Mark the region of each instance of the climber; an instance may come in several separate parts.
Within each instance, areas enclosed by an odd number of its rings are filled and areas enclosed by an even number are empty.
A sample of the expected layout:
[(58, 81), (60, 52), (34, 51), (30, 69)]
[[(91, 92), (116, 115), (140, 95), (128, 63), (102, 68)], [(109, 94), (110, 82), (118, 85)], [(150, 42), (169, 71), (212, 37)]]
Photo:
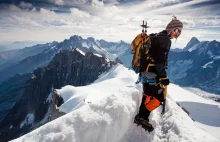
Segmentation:
[[(172, 17), (174, 17), (171, 22), (168, 23), (165, 30), (156, 34), (150, 34), (150, 45), (149, 52), (145, 53), (145, 57), (143, 58), (142, 56), (140, 63), (142, 68), (144, 67), (144, 71), (140, 69), (140, 73), (142, 78), (143, 88), (143, 93), (142, 102), (140, 107), (139, 112), (135, 117), (135, 121), (134, 122), (141, 126), (146, 130), (150, 132), (154, 130), (153, 126), (149, 123), (149, 117), (151, 112), (162, 104), (165, 103), (164, 93), (166, 93), (164, 88), (166, 88), (167, 84), (168, 86), (170, 82), (167, 76), (166, 69), (168, 64), (167, 63), (168, 53), (170, 49), (171, 45), (171, 39), (175, 38), (176, 39), (180, 36), (182, 31), (183, 25), (183, 23), (174, 16)], [(135, 45), (137, 38), (135, 38), (131, 45)]]

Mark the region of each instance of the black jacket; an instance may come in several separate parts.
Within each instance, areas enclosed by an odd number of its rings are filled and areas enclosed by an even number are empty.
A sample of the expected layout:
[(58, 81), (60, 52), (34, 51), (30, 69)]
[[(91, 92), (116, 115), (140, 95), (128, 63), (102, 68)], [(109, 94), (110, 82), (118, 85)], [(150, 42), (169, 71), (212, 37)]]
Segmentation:
[(171, 41), (166, 30), (163, 31), (157, 34), (152, 34), (150, 35), (151, 39), (151, 46), (149, 52), (149, 54), (153, 57), (155, 65), (155, 69), (151, 70), (154, 72), (159, 76), (157, 77), (162, 77), (162, 78), (167, 76), (166, 71), (168, 55), (168, 53), (170, 49), (171, 45)]

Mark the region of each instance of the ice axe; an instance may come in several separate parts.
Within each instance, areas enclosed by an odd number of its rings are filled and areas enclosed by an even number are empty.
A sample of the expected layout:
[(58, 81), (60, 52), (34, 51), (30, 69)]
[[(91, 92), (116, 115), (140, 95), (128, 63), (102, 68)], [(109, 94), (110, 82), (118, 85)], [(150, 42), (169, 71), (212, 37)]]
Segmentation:
[(147, 21), (145, 25), (144, 21), (143, 19), (143, 24), (139, 26), (143, 27), (142, 28), (142, 35), (147, 33), (147, 28), (149, 28), (148, 24), (147, 26)]
[(163, 86), (165, 85), (161, 86), (164, 88), (163, 95), (164, 93), (164, 101), (162, 105), (163, 105), (163, 108), (161, 114), (164, 114), (165, 110), (166, 101), (167, 91), (167, 86)]

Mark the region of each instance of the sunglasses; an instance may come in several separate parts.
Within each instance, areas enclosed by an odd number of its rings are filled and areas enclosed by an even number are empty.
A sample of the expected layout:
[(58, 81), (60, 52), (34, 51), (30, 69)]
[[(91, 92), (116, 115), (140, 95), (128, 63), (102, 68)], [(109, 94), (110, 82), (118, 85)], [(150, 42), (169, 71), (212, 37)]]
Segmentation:
[(177, 31), (180, 35), (181, 34), (181, 30), (180, 30), (177, 28), (173, 31), (177, 33)]

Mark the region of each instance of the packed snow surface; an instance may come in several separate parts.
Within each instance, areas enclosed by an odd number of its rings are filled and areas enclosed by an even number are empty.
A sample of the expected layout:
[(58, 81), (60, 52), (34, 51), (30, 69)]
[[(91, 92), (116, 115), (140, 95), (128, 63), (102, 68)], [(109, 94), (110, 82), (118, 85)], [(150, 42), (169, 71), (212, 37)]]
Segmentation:
[(25, 120), (21, 122), (20, 127), (21, 129), (24, 125), (25, 124), (33, 124), (34, 122), (34, 114), (28, 114), (25, 119)]
[(220, 102), (220, 95), (212, 93), (207, 92), (198, 88), (188, 87), (184, 87), (184, 89), (189, 91), (195, 94), (207, 99), (212, 100), (219, 102)]
[[(142, 96), (142, 84), (135, 84), (136, 80), (138, 77), (133, 71), (129, 70), (121, 65), (117, 65), (110, 70), (110, 71), (103, 74), (91, 85), (79, 87), (70, 86), (66, 86), (57, 91), (64, 99), (64, 104), (59, 107), (59, 110), (67, 113), (67, 114), (13, 141), (16, 142), (83, 142), (169, 142), (178, 142), (182, 141), (193, 142), (218, 142), (219, 140), (204, 130), (195, 122), (178, 106), (174, 100), (179, 96), (182, 98), (183, 94), (190, 93), (185, 90), (183, 90), (179, 87), (171, 84), (168, 89), (168, 94), (165, 114), (161, 116), (161, 107), (157, 108), (150, 116), (150, 120), (155, 129), (152, 133), (145, 132), (143, 128), (133, 123), (133, 119), (138, 111)], [(204, 109), (203, 116), (207, 117)], [(181, 93), (176, 91), (184, 91)], [(169, 91), (169, 90), (173, 89), (173, 91)], [(176, 101), (181, 101), (180, 99)]]
[(102, 57), (102, 55), (94, 53), (95, 56)]
[(194, 119), (197, 126), (203, 129), (211, 134), (220, 140), (220, 134), (219, 136), (220, 128), (220, 103), (214, 101), (209, 99), (206, 99), (202, 97), (188, 91), (176, 85), (171, 84), (170, 86), (169, 84), (168, 92), (176, 102), (189, 111), (190, 113), (189, 115)]

